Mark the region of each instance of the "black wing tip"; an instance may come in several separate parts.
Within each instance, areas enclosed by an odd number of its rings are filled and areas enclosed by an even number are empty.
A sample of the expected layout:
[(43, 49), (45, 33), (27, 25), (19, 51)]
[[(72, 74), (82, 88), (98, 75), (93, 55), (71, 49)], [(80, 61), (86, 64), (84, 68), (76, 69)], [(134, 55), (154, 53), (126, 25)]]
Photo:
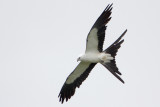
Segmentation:
[(65, 92), (61, 91), (63, 92), (60, 92), (59, 96), (58, 94), (59, 99), (59, 103), (60, 101), (62, 105), (66, 99), (66, 103), (68, 100), (68, 99), (72, 98), (70, 97), (74, 95), (65, 95)]
[(92, 28), (97, 27), (95, 28), (99, 28), (98, 29), (104, 26), (109, 22), (111, 18), (111, 15), (112, 11), (111, 13), (112, 9), (112, 4), (110, 5), (109, 3), (106, 8), (104, 10), (96, 21)]
[[(66, 99), (66, 103), (68, 100), (69, 99), (74, 95), (75, 91), (75, 87), (71, 84), (64, 84), (58, 96), (59, 98), (59, 103), (60, 101), (62, 105)], [(71, 87), (72, 87), (72, 88), (71, 89)]]
[[(112, 4), (108, 4), (106, 8), (104, 9), (103, 13), (107, 14), (108, 12), (109, 14), (109, 16), (111, 15), (113, 7), (112, 8), (113, 2)], [(109, 17), (108, 21), (109, 20), (112, 18), (110, 17)]]
[(59, 98), (59, 103), (60, 101), (62, 105), (65, 99), (64, 94), (63, 94), (60, 92), (58, 96)]
[(113, 4), (112, 2), (110, 5), (109, 3), (105, 9), (105, 11), (108, 10), (112, 10), (113, 6), (112, 8)]
[[(112, 12), (111, 12), (113, 8), (113, 6), (112, 8), (113, 3), (110, 5), (109, 3), (107, 6), (104, 10), (103, 13), (108, 14), (106, 13), (110, 13), (108, 15), (110, 16)], [(111, 17), (108, 18), (111, 19)]]

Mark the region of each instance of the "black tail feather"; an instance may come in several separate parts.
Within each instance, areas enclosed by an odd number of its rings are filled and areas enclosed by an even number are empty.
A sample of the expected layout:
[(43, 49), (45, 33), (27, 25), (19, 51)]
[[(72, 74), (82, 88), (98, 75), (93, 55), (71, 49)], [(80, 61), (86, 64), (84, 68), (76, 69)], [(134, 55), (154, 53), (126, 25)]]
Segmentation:
[(112, 54), (110, 55), (115, 59), (112, 60), (108, 63), (100, 63), (105, 67), (118, 79), (123, 83), (125, 82), (120, 78), (120, 76), (118, 76), (122, 74), (119, 72), (117, 65), (116, 67), (116, 62), (115, 57), (117, 54), (118, 50), (121, 46), (121, 45), (124, 41), (125, 40), (121, 40), (123, 36), (124, 36), (127, 31), (126, 29), (121, 36), (111, 45), (105, 50), (103, 51), (106, 53)]
[[(118, 52), (118, 49), (121, 47), (121, 45), (124, 42), (124, 40), (121, 40), (123, 36), (125, 35), (126, 32), (127, 32), (127, 28), (123, 33), (113, 44), (110, 45), (106, 50), (104, 50), (104, 52), (109, 53), (112, 55), (112, 57), (115, 57), (117, 52)], [(120, 40), (121, 40), (121, 41)]]
[(117, 75), (113, 68), (114, 67), (109, 66), (111, 65), (105, 64), (102, 63), (102, 65), (108, 69), (113, 75), (123, 83), (124, 83), (124, 82), (119, 75)]

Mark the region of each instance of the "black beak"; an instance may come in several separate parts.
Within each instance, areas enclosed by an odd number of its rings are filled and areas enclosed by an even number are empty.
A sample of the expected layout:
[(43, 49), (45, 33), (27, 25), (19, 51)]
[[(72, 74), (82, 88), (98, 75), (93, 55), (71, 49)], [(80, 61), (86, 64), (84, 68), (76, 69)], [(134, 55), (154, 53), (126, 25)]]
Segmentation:
[(80, 58), (78, 58), (77, 61), (78, 62)]

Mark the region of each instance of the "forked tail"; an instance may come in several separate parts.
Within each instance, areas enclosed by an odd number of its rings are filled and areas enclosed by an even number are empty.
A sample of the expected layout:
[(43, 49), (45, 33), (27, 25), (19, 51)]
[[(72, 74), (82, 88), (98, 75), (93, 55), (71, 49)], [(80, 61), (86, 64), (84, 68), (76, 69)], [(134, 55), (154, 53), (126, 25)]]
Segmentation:
[(121, 36), (111, 45), (105, 50), (103, 51), (106, 53), (112, 54), (111, 55), (114, 59), (107, 63), (100, 63), (107, 68), (113, 75), (123, 83), (125, 82), (118, 76), (122, 74), (119, 72), (117, 65), (116, 67), (116, 63), (115, 56), (117, 55), (118, 49), (122, 46), (120, 45), (124, 42), (124, 38), (123, 40), (121, 40), (123, 36), (124, 36), (127, 31), (126, 29)]

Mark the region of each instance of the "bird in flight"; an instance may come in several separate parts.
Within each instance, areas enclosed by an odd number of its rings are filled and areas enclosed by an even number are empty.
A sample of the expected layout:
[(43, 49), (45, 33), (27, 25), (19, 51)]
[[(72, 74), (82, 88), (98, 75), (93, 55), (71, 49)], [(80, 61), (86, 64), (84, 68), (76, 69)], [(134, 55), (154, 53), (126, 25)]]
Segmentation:
[(126, 29), (122, 34), (114, 43), (110, 45), (107, 49), (103, 50), (103, 44), (105, 37), (106, 24), (110, 21), (111, 18), (112, 4), (111, 5), (109, 4), (104, 10), (97, 20), (94, 24), (89, 33), (87, 37), (85, 54), (78, 58), (77, 61), (81, 61), (80, 62), (76, 68), (73, 71), (67, 78), (59, 94), (59, 100), (62, 104), (66, 99), (66, 103), (74, 94), (77, 86), (79, 88), (82, 83), (88, 76), (91, 71), (97, 63), (99, 63), (103, 65), (106, 68), (119, 80), (123, 83), (125, 82), (120, 78), (120, 76), (121, 74), (118, 69), (116, 65), (116, 62), (115, 57), (119, 48), (122, 46), (120, 45), (124, 42), (124, 38), (123, 40), (121, 40), (127, 31)]

